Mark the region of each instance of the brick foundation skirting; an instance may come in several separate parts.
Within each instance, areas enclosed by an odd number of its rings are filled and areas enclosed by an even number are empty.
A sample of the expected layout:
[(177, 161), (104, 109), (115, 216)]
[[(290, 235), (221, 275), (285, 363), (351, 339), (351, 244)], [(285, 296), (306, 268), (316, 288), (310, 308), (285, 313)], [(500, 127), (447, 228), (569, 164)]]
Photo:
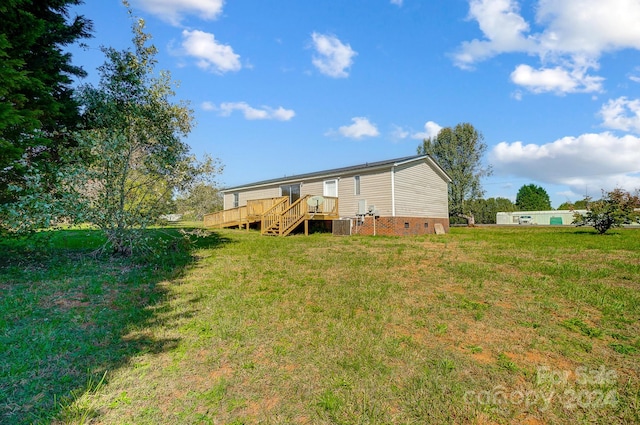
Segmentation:
[(443, 218), (405, 217), (378, 217), (366, 216), (361, 219), (352, 219), (352, 234), (367, 235), (378, 235), (399, 236), (412, 235), (435, 234), (435, 223), (441, 223), (447, 233), (449, 230), (449, 218)]

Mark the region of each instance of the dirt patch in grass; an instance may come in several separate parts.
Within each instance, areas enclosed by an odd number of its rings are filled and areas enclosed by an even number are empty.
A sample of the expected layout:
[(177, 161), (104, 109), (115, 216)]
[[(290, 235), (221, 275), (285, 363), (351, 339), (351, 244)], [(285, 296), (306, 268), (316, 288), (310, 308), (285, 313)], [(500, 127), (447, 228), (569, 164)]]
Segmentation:
[(498, 422), (488, 417), (489, 416), (481, 412), (476, 415), (473, 421), (473, 425), (501, 425), (501, 422)]
[(91, 305), (91, 303), (87, 301), (82, 301), (76, 298), (77, 299), (68, 298), (63, 299), (58, 299), (53, 302), (58, 307), (64, 310), (69, 310), (74, 308), (83, 307), (87, 307)]
[(229, 365), (228, 364), (224, 364), (217, 369), (211, 370), (208, 377), (209, 379), (216, 380), (222, 378), (229, 378), (233, 376), (234, 372), (233, 368)]
[[(495, 359), (492, 354), (488, 351), (483, 351), (472, 353), (471, 352), (471, 357), (476, 361), (485, 364), (490, 364), (495, 363)], [(468, 349), (467, 349), (461, 347), (461, 351), (465, 352), (463, 353), (468, 353)]]
[(535, 417), (531, 416), (528, 414), (523, 414), (516, 419), (517, 423), (518, 423), (522, 425), (544, 425), (547, 423)]
[(245, 410), (245, 414), (250, 417), (256, 418), (262, 415), (267, 414), (273, 410), (279, 405), (281, 401), (280, 397), (276, 396), (266, 398), (256, 401), (250, 401), (247, 406)]
[(49, 309), (55, 308), (65, 312), (75, 308), (84, 307), (88, 307), (92, 304), (82, 292), (67, 292), (57, 291), (52, 294), (43, 298), (39, 303), (42, 308)]

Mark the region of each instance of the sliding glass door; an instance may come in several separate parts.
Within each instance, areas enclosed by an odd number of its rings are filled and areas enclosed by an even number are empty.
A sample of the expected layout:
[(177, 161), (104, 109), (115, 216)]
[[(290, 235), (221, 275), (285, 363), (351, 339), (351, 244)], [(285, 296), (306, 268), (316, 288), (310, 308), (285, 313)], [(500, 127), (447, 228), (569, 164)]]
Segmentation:
[(301, 185), (299, 184), (291, 184), (289, 185), (285, 185), (281, 186), (281, 196), (288, 196), (289, 198), (290, 204), (293, 204), (296, 200), (300, 199), (301, 191)]

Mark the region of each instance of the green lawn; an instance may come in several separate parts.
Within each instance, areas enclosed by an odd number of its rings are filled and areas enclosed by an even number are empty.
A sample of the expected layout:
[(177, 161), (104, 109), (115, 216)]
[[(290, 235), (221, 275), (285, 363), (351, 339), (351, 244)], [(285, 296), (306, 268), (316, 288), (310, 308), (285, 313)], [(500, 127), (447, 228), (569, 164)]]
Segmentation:
[(170, 244), (166, 254), (135, 260), (95, 258), (89, 254), (101, 241), (89, 230), (62, 231), (23, 242), (0, 242), (0, 423), (203, 424), (276, 424), (581, 423), (626, 424), (640, 421), (640, 230), (619, 230), (600, 236), (585, 228), (454, 228), (449, 235), (412, 237), (335, 237), (324, 234), (275, 238), (244, 231), (219, 231), (197, 241), (187, 253)]

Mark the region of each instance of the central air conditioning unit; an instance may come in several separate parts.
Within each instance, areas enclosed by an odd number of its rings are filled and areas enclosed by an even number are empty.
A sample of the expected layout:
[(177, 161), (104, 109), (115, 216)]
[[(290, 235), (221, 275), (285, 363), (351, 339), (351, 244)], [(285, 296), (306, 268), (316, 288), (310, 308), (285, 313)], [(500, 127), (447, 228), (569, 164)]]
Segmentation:
[(338, 219), (336, 220), (332, 220), (332, 234), (338, 236), (347, 236), (351, 235), (352, 231), (352, 223), (351, 219)]

